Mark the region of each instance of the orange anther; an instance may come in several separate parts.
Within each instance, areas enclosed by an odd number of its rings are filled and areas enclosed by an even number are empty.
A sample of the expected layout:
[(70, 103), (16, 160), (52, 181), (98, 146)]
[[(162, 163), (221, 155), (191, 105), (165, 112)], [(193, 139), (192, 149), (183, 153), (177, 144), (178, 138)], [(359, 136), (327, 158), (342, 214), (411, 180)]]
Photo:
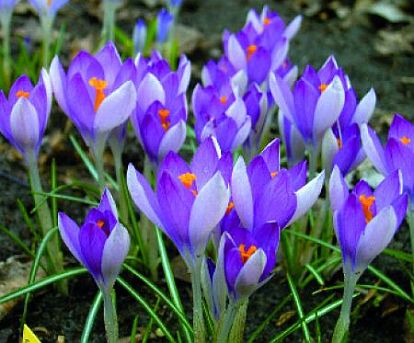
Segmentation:
[(240, 244), (239, 249), (240, 254), (242, 261), (243, 264), (245, 264), (252, 255), (256, 252), (257, 248), (256, 246), (252, 245), (247, 249), (247, 252), (245, 249), (245, 244)]
[(49, 8), (52, 4), (52, 0), (47, 0), (47, 5)]
[(410, 137), (404, 136), (400, 138), (401, 143), (405, 145), (408, 145), (411, 141), (411, 139), (409, 138)]
[(96, 223), (97, 226), (102, 229), (105, 223), (104, 220), (98, 220)]
[(271, 171), (271, 176), (273, 179), (276, 175), (277, 177), (278, 172), (276, 171), (272, 172)]
[(226, 209), (226, 213), (225, 211), (226, 215), (227, 215), (231, 212), (234, 207), (234, 202), (233, 201), (229, 202), (229, 203)]
[(265, 26), (269, 25), (271, 23), (271, 19), (267, 17), (265, 19), (264, 17), (263, 23)]
[(360, 195), (359, 198), (360, 203), (361, 203), (366, 223), (368, 223), (372, 220), (373, 216), (373, 213), (371, 208), (372, 206), (375, 202), (375, 196), (370, 196)]
[(161, 124), (164, 130), (165, 131), (167, 131), (169, 129), (170, 125), (170, 123), (168, 119), (170, 114), (170, 112), (169, 110), (164, 108), (165, 109), (160, 109), (158, 112), (158, 114), (160, 118)]
[(250, 60), (253, 55), (257, 50), (257, 46), (255, 45), (249, 45), (247, 48), (247, 59)]
[(324, 83), (323, 83), (318, 86), (320, 87), (318, 87), (322, 94), (326, 89), (327, 89), (328, 85)]
[(226, 96), (221, 96), (219, 100), (220, 100), (220, 101), (223, 105), (227, 103), (227, 99), (228, 100)]
[(186, 188), (189, 189), (193, 184), (196, 179), (196, 178), (195, 174), (190, 173), (186, 173), (178, 176), (179, 179)]
[(16, 96), (19, 98), (29, 98), (30, 94), (31, 93), (21, 90), (20, 90), (16, 92)]
[(94, 106), (94, 111), (97, 112), (100, 106), (106, 97), (104, 91), (107, 87), (107, 81), (98, 79), (96, 77), (92, 77), (89, 81), (89, 85), (94, 88), (96, 92)]
[(337, 143), (340, 150), (343, 146), (343, 143), (341, 139), (339, 138), (337, 138)]

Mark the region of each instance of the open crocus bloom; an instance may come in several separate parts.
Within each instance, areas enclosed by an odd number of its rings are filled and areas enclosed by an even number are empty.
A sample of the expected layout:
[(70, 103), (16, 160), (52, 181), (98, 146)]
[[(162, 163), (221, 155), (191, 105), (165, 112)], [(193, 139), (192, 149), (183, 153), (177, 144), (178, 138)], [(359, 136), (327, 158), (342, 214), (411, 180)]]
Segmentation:
[(0, 131), (7, 140), (23, 155), (27, 163), (27, 158), (33, 158), (37, 156), (47, 124), (51, 109), (52, 95), (50, 80), (46, 71), (43, 69), (37, 85), (33, 85), (28, 77), (24, 75), (18, 78), (11, 87), (7, 99), (2, 90), (0, 93)]
[(168, 63), (157, 53), (153, 53), (150, 60), (146, 60), (139, 55), (136, 60), (138, 72), (139, 83), (137, 91), (139, 101), (137, 103), (136, 109), (132, 115), (131, 120), (137, 136), (142, 146), (152, 163), (157, 166), (170, 150), (177, 152), (185, 141), (187, 113), (186, 92), (190, 77), (190, 64), (184, 55), (181, 58), (177, 71), (172, 71)]
[(83, 224), (80, 228), (76, 223), (63, 212), (59, 212), (58, 225), (62, 239), (70, 251), (79, 262), (85, 266), (94, 278), (98, 286), (103, 290), (107, 292), (111, 289), (120, 271), (122, 265), (128, 253), (130, 242), (130, 238), (127, 230), (118, 220), (118, 216), (115, 204), (110, 192), (106, 189), (103, 194), (98, 208), (91, 209), (87, 215)]
[(159, 169), (157, 182), (156, 193), (152, 190), (148, 181), (131, 164), (128, 169), (127, 178), (128, 188), (137, 207), (156, 225), (165, 232), (174, 243), (190, 269), (194, 268), (196, 260), (203, 255), (211, 233), (224, 215), (229, 202), (229, 192), (226, 181), (231, 173), (232, 160), (230, 155), (220, 156), (216, 143), (210, 138), (202, 144), (197, 151), (190, 166), (176, 153), (170, 152), (166, 157)]
[(345, 271), (359, 274), (363, 272), (372, 260), (383, 251), (390, 242), (405, 216), (408, 199), (407, 194), (403, 193), (402, 175), (400, 171), (396, 170), (383, 180), (374, 192), (364, 180), (359, 181), (350, 193), (338, 167), (335, 165), (330, 181), (330, 197), (331, 205), (334, 215), (334, 226), (336, 235), (342, 251), (344, 267)]
[(385, 176), (397, 169), (401, 170), (404, 188), (410, 195), (411, 200), (413, 199), (414, 189), (414, 125), (405, 119), (401, 115), (396, 114), (391, 125), (389, 130), (387, 142), (384, 149), (374, 130), (366, 125), (362, 125), (361, 129), (361, 133), (363, 145), (366, 154), (376, 169)]
[(54, 92), (57, 102), (66, 115), (71, 119), (78, 129), (86, 143), (93, 150), (98, 151), (103, 148), (111, 131), (126, 122), (136, 105), (136, 90), (133, 82), (136, 69), (132, 59), (122, 63), (114, 44), (110, 42), (94, 56), (82, 50), (72, 61), (66, 75), (57, 56), (51, 63), (51, 78)]
[(35, 8), (39, 15), (40, 16), (44, 16), (52, 18), (54, 18), (59, 9), (63, 7), (70, 0), (29, 0), (30, 4)]
[(307, 171), (306, 162), (302, 162), (288, 170), (280, 168), (279, 145), (279, 140), (275, 139), (264, 149), (262, 153), (252, 160), (247, 168), (242, 157), (236, 162), (231, 179), (232, 197), (235, 209), (244, 227), (251, 230), (255, 227), (259, 227), (268, 222), (277, 222), (281, 228), (288, 226), (307, 212), (317, 200), (322, 188), (324, 179), (324, 171), (307, 184), (306, 177)]

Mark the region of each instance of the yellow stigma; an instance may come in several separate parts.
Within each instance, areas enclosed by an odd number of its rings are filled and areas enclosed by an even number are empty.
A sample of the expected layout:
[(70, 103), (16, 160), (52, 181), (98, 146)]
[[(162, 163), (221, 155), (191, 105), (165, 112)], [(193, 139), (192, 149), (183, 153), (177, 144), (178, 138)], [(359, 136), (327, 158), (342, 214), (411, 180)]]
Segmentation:
[(220, 100), (220, 101), (223, 105), (227, 103), (227, 99), (228, 100), (226, 96), (221, 96), (219, 100)]
[(257, 50), (257, 46), (255, 45), (249, 45), (247, 48), (247, 60), (250, 60), (253, 55)]
[(191, 173), (186, 173), (178, 176), (179, 179), (186, 188), (189, 189), (193, 184), (196, 179), (196, 178), (195, 174)]
[(160, 118), (161, 124), (164, 130), (165, 131), (167, 131), (169, 129), (170, 125), (169, 119), (170, 111), (167, 109), (160, 109), (158, 112), (158, 114)]
[(276, 171), (272, 172), (271, 171), (271, 176), (273, 179), (276, 175), (277, 177), (278, 172)]
[(411, 139), (409, 137), (405, 136), (404, 136), (400, 138), (400, 142), (405, 145), (408, 145), (411, 141)]
[(271, 23), (271, 19), (267, 17), (265, 19), (264, 17), (263, 23), (265, 26), (269, 25)]
[(28, 97), (29, 99), (30, 93), (22, 90), (20, 90), (16, 92), (16, 96), (19, 98), (23, 98), (22, 97), (27, 99)]
[(97, 112), (100, 106), (106, 97), (104, 90), (106, 89), (108, 84), (107, 81), (98, 79), (96, 77), (92, 77), (89, 81), (89, 85), (94, 88), (96, 92), (94, 106), (94, 111)]
[(369, 223), (373, 218), (373, 213), (371, 208), (372, 206), (375, 202), (375, 196), (368, 196), (362, 195), (360, 196), (359, 197), (359, 202), (361, 203), (366, 223)]
[(321, 92), (322, 93), (327, 89), (328, 85), (324, 83), (323, 83), (319, 85), (319, 89)]
[(257, 248), (255, 245), (252, 245), (246, 250), (245, 244), (240, 244), (239, 249), (240, 254), (242, 261), (243, 264), (245, 264), (252, 255), (256, 252)]
[(96, 223), (97, 226), (102, 229), (105, 223), (103, 220), (98, 220)]

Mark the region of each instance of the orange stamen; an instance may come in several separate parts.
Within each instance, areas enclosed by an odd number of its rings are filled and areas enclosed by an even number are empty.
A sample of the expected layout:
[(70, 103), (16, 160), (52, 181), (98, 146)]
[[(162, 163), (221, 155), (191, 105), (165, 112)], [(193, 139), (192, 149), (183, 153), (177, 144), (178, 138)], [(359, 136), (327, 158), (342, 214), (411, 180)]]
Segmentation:
[(52, 0), (47, 0), (47, 5), (49, 8), (52, 4)]
[(271, 176), (273, 179), (276, 175), (277, 177), (278, 172), (276, 171), (272, 172), (271, 171)]
[(269, 25), (271, 23), (271, 19), (267, 17), (265, 19), (264, 17), (263, 23), (265, 26)]
[(102, 229), (105, 223), (103, 220), (98, 220), (96, 223), (97, 226)]
[(198, 194), (198, 192), (196, 190), (191, 190), (191, 192), (195, 198)]
[(343, 146), (343, 143), (341, 139), (339, 138), (337, 138), (337, 143), (340, 150)]
[(227, 97), (225, 96), (221, 96), (219, 100), (220, 100), (220, 101), (223, 105), (227, 103)]
[(196, 177), (194, 174), (190, 173), (186, 173), (178, 176), (179, 179), (186, 188), (189, 189), (193, 184), (196, 179)]
[(239, 248), (240, 256), (241, 254), (242, 263), (245, 264), (252, 255), (256, 252), (257, 248), (256, 246), (252, 245), (247, 249), (247, 252), (245, 249), (245, 244), (240, 244)]
[(318, 87), (322, 94), (326, 89), (327, 89), (328, 85), (324, 83), (320, 84), (322, 85), (318, 85), (320, 86)]
[(247, 60), (250, 60), (253, 55), (257, 50), (257, 46), (255, 45), (249, 45), (247, 48)]
[(166, 131), (168, 130), (170, 126), (170, 122), (169, 122), (168, 118), (170, 114), (170, 111), (167, 109), (160, 109), (158, 112), (158, 114), (160, 118), (162, 127), (163, 127), (164, 131)]
[(227, 215), (231, 212), (234, 207), (234, 203), (232, 200), (228, 205), (225, 214), (226, 212), (226, 216)]
[(104, 91), (107, 87), (108, 84), (107, 81), (98, 79), (94, 77), (89, 80), (89, 85), (95, 89), (96, 91), (94, 106), (94, 111), (97, 112), (100, 106), (106, 97)]
[(405, 145), (408, 145), (411, 141), (411, 139), (409, 138), (410, 137), (404, 136), (400, 138), (401, 143)]
[(375, 196), (369, 196), (361, 195), (360, 197), (359, 195), (359, 200), (362, 206), (363, 211), (366, 222), (367, 223), (369, 223), (373, 218), (373, 213), (371, 209), (372, 206), (375, 202)]
[(20, 90), (16, 92), (16, 96), (19, 98), (23, 98), (22, 97), (27, 99), (28, 97), (29, 99), (30, 93), (22, 90)]

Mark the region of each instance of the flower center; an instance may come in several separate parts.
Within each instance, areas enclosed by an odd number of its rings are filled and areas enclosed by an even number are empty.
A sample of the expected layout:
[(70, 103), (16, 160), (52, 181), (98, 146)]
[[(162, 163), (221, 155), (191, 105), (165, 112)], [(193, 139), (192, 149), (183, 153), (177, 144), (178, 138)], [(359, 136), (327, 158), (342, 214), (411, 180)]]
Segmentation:
[(95, 78), (97, 77), (92, 77), (89, 81), (89, 85), (94, 88), (96, 92), (94, 106), (94, 111), (97, 112), (100, 106), (106, 97), (104, 91), (107, 87), (108, 85), (107, 81), (99, 79)]
[(47, 0), (47, 5), (49, 8), (52, 4), (52, 0)]
[(247, 48), (247, 60), (250, 60), (253, 55), (257, 50), (257, 46), (255, 45), (249, 45)]
[(196, 179), (196, 178), (195, 174), (191, 173), (186, 173), (178, 176), (179, 179), (185, 187), (185, 188), (190, 189), (190, 188), (193, 184)]
[(400, 142), (405, 145), (408, 145), (411, 141), (411, 139), (409, 137), (405, 136), (404, 136), (400, 138)]
[(267, 17), (265, 17), (263, 21), (263, 24), (266, 26), (270, 24), (271, 23), (271, 19)]
[(366, 222), (367, 223), (369, 223), (373, 218), (373, 213), (371, 208), (372, 206), (375, 202), (375, 196), (370, 196), (360, 195), (359, 198), (359, 200), (362, 206), (362, 208)]
[(223, 105), (227, 103), (227, 97), (225, 96), (221, 96), (219, 100), (220, 100), (220, 101)]
[(272, 172), (271, 173), (271, 177), (273, 178), (277, 176), (278, 172), (276, 171)]
[(337, 139), (338, 148), (340, 149), (344, 146), (343, 145), (342, 139), (338, 138)]
[(20, 90), (16, 92), (16, 96), (19, 98), (23, 98), (22, 97), (27, 99), (28, 97), (29, 99), (30, 93), (22, 90)]
[(245, 264), (252, 255), (256, 252), (257, 248), (255, 245), (251, 245), (246, 252), (246, 248), (245, 244), (240, 244), (239, 246), (239, 250), (243, 265), (244, 264)]
[(105, 224), (105, 221), (101, 219), (97, 221), (96, 224), (101, 230), (104, 226)]
[(165, 131), (167, 131), (169, 129), (170, 125), (169, 116), (170, 116), (170, 112), (169, 110), (164, 108), (165, 109), (160, 109), (158, 112), (158, 114), (160, 118), (161, 124), (164, 130)]
[(233, 201), (229, 202), (229, 203), (226, 209), (226, 213), (225, 211), (226, 215), (227, 215), (231, 212), (234, 207), (234, 202)]
[(320, 92), (322, 93), (327, 89), (328, 85), (324, 83), (323, 83), (321, 84), (320, 84), (318, 88), (319, 88)]

